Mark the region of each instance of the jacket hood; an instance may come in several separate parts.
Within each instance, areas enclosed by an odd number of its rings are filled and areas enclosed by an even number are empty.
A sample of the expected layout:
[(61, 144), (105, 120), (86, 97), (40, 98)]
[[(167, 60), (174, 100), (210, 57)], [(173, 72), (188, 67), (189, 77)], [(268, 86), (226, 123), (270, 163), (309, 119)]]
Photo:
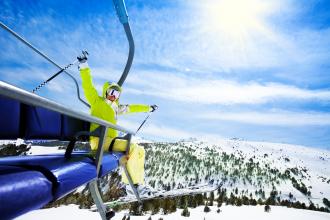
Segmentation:
[(106, 95), (106, 91), (110, 88), (115, 88), (122, 93), (122, 89), (117, 83), (109, 82), (105, 82), (103, 86), (102, 97), (105, 97)]

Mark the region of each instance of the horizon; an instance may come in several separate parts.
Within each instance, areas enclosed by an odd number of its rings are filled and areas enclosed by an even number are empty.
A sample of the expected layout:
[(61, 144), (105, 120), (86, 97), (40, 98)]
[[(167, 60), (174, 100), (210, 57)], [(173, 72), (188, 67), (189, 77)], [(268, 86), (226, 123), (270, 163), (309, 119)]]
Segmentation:
[[(136, 52), (131, 70), (123, 87), (122, 103), (158, 104), (159, 108), (148, 120), (138, 135), (144, 138), (171, 141), (192, 138), (228, 139), (235, 138), (251, 141), (289, 144), (330, 150), (330, 48), (330, 3), (324, 0), (303, 2), (298, 0), (286, 1), (269, 1), (253, 0), (248, 3), (242, 0), (192, 1), (175, 0), (146, 2), (140, 0), (132, 1), (126, 0), (126, 4), (135, 43)], [(103, 81), (117, 81), (125, 66), (128, 50), (128, 44), (122, 27), (116, 15), (111, 1), (62, 1), (31, 0), (18, 3), (13, 0), (0, 1), (0, 21), (7, 25), (62, 66), (72, 62), (85, 48), (89, 53), (89, 65), (91, 69), (94, 83), (100, 94)], [(0, 80), (4, 81), (29, 91), (56, 72), (55, 68), (1, 29), (0, 34)], [(74, 85), (65, 75), (61, 74), (38, 92), (40, 96), (53, 100), (74, 109), (88, 113), (88, 109), (77, 100)], [(118, 123), (134, 131), (144, 119), (145, 114), (120, 116)], [(81, 83), (76, 65), (68, 71)], [(83, 93), (80, 87), (81, 97)]]

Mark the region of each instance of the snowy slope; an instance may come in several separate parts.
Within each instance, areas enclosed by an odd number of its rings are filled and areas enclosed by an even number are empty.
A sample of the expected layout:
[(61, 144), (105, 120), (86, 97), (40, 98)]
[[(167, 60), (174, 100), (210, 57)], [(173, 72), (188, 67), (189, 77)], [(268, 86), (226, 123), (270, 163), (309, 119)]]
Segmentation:
[(191, 185), (203, 183), (214, 180), (215, 183), (224, 181), (224, 186), (230, 192), (238, 188), (239, 194), (248, 196), (252, 193), (254, 198), (259, 199), (262, 195), (256, 195), (255, 191), (260, 189), (265, 192), (265, 197), (268, 197), (271, 191), (277, 191), (281, 200), (285, 199), (303, 202), (308, 205), (310, 201), (320, 206), (324, 206), (322, 198), (330, 198), (330, 151), (301, 146), (275, 143), (256, 142), (236, 140), (197, 141), (197, 140), (181, 141), (176, 143), (152, 143), (144, 144), (147, 153), (146, 172), (148, 183), (155, 187), (164, 189), (185, 187)]
[[(189, 209), (190, 217), (185, 217), (181, 216), (182, 209), (178, 209), (177, 212), (166, 215), (157, 214), (150, 217), (156, 220), (162, 218), (165, 220), (187, 220), (185, 219), (194, 220), (216, 220), (221, 219), (240, 220), (245, 219), (250, 220), (279, 220), (277, 219), (286, 220), (326, 220), (330, 219), (330, 213), (326, 213), (282, 207), (275, 207), (271, 206), (271, 212), (264, 212), (264, 207), (260, 206), (243, 206), (239, 207), (233, 206), (223, 206), (220, 213), (217, 213), (217, 207), (211, 207), (211, 212), (207, 213), (203, 212), (203, 207), (198, 207), (195, 209)], [(92, 212), (87, 210), (79, 209), (78, 206), (72, 205), (64, 206), (57, 208), (38, 210), (31, 212), (17, 218), (17, 220), (24, 220), (47, 219), (49, 220), (66, 219), (95, 220), (99, 220), (101, 216), (96, 212)], [(113, 220), (121, 220), (127, 212), (123, 211), (116, 214)], [(148, 219), (149, 215), (143, 216), (131, 216), (131, 220), (143, 220)]]
[[(330, 152), (325, 150), (318, 149), (295, 145), (273, 143), (253, 142), (234, 140), (229, 140), (216, 143), (224, 149), (227, 152), (231, 151), (234, 153), (243, 152), (246, 158), (250, 158), (254, 156), (260, 161), (267, 163), (274, 167), (278, 168), (280, 171), (284, 171), (289, 168), (294, 168), (296, 167), (300, 170), (306, 169), (302, 176), (302, 180), (306, 186), (312, 186), (311, 190), (312, 200), (323, 197), (330, 198), (330, 184), (326, 182), (330, 180), (330, 158)], [(277, 190), (282, 190), (282, 192), (286, 192), (290, 191), (287, 185), (283, 185)], [(268, 157), (263, 157), (266, 153)], [(296, 195), (298, 197), (302, 196)]]

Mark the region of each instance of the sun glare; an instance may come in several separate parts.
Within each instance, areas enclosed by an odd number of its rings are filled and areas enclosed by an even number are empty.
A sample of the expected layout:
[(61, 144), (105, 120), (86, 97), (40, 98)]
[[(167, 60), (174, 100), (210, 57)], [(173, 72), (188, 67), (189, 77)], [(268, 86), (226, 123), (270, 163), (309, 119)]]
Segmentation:
[(250, 31), (254, 29), (259, 29), (262, 24), (263, 15), (267, 14), (268, 9), (267, 4), (260, 0), (212, 0), (205, 3), (203, 12), (207, 23), (212, 29), (222, 31), (228, 34), (240, 34), (244, 32)]

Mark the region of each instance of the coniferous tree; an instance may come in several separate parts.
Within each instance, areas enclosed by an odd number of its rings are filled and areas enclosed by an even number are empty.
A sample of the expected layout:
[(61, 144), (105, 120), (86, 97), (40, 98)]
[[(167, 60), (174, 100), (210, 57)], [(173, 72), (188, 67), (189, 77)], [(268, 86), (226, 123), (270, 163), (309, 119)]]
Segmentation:
[(151, 211), (152, 216), (153, 215), (159, 213), (160, 209), (161, 206), (160, 201), (159, 199), (153, 199), (149, 201), (153, 204)]
[(193, 195), (188, 195), (187, 198), (187, 206), (191, 208), (195, 208), (196, 206)]
[(202, 194), (198, 194), (194, 197), (196, 197), (197, 206), (204, 205), (204, 198)]
[(323, 198), (323, 202), (326, 206), (330, 208), (330, 202), (327, 198)]
[(250, 201), (250, 205), (256, 206), (257, 205), (257, 201), (255, 199), (251, 199)]
[(204, 193), (203, 196), (206, 201), (207, 198), (207, 193)]
[(270, 212), (271, 209), (269, 205), (265, 205), (264, 210), (266, 212)]
[(173, 198), (165, 198), (162, 203), (163, 212), (165, 215), (171, 213), (175, 212), (176, 210), (176, 200)]
[(214, 198), (214, 193), (213, 190), (210, 194), (209, 202), (209, 206), (213, 206)]
[(154, 210), (154, 206), (152, 200), (148, 200), (143, 202), (142, 210), (144, 213), (148, 211), (152, 211)]
[(217, 206), (218, 208), (222, 206), (222, 202), (224, 202), (218, 199), (217, 202)]
[(187, 206), (187, 196), (181, 196), (179, 200), (179, 207), (180, 209), (184, 209), (185, 206)]
[(186, 205), (181, 214), (181, 215), (185, 217), (189, 217), (190, 215), (190, 213), (187, 206)]
[(204, 212), (206, 212), (206, 213), (211, 211), (207, 204), (207, 202), (204, 208)]
[(130, 213), (137, 216), (143, 215), (142, 214), (139, 208), (139, 204), (136, 202), (135, 202), (131, 204), (130, 207)]

